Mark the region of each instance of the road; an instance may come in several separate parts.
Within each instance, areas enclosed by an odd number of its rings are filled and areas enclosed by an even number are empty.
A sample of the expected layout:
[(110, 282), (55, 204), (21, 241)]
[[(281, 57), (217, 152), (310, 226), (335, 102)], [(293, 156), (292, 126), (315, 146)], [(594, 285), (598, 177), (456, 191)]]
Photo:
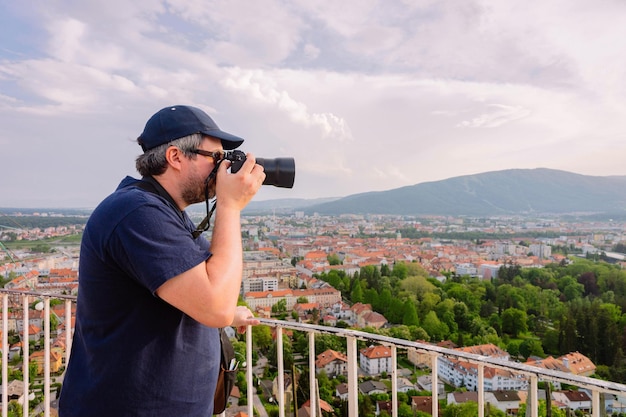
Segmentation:
[[(255, 366), (253, 366), (253, 373), (258, 382), (262, 378), (265, 368), (267, 364), (267, 358), (263, 356), (259, 356), (259, 357)], [(262, 402), (255, 389), (253, 397), (254, 402), (254, 406), (256, 409), (260, 417), (269, 417), (267, 412)]]
[(253, 395), (253, 401), (254, 407), (259, 416), (260, 417), (269, 417), (267, 412), (261, 400), (257, 394), (256, 395), (256, 391)]

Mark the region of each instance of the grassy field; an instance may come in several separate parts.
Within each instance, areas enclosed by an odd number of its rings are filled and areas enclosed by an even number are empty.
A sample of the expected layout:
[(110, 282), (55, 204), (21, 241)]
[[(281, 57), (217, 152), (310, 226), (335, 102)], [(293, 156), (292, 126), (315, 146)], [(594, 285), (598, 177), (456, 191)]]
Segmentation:
[(80, 234), (70, 235), (61, 237), (57, 237), (31, 241), (27, 240), (6, 242), (2, 242), (10, 251), (19, 250), (32, 249), (37, 247), (48, 246), (52, 247), (57, 246), (74, 246), (80, 244), (82, 237), (82, 233)]

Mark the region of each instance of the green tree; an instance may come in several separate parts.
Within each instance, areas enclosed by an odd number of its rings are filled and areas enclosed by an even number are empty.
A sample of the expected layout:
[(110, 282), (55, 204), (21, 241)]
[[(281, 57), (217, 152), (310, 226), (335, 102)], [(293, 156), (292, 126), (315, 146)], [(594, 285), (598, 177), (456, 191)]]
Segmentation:
[(375, 310), (386, 316), (389, 320), (388, 313), (389, 309), (390, 309), (393, 298), (390, 289), (383, 289), (378, 298), (378, 303), (372, 306), (376, 309)]
[(273, 314), (278, 314), (286, 312), (286, 299), (281, 299), (276, 303), (272, 306), (271, 310)]
[(560, 342), (559, 345), (559, 349), (560, 353), (567, 353), (577, 351), (577, 347), (578, 343), (577, 338), (577, 322), (576, 318), (570, 308), (567, 314), (559, 323), (559, 338)]
[[(292, 344), (287, 342), (288, 341), (283, 340), (283, 357), (284, 369), (292, 369), (293, 361)], [(278, 366), (278, 359), (277, 343), (273, 343), (267, 356), (268, 362), (272, 367), (277, 368)]]
[(525, 339), (519, 346), (519, 352), (526, 360), (531, 356), (543, 357), (544, 353), (542, 345), (540, 341), (535, 339)]
[(379, 269), (375, 266), (369, 265), (361, 268), (360, 274), (361, 279), (365, 280), (368, 288), (372, 288), (378, 291), (382, 290), (381, 289), (381, 275)]
[(398, 416), (401, 417), (414, 417), (414, 414), (410, 405), (406, 403), (400, 403), (398, 406)]
[(602, 342), (597, 344), (597, 361), (602, 364), (613, 365), (621, 345), (620, 340), (621, 328), (624, 327), (620, 324), (622, 315), (619, 307), (611, 304), (599, 304), (594, 316), (597, 321), (597, 340)]
[[(567, 417), (567, 413), (565, 410), (561, 409), (554, 405), (552, 405), (551, 409), (552, 413), (552, 417)], [(545, 416), (547, 411), (546, 400), (538, 400), (538, 416)], [(520, 404), (518, 416), (525, 416), (526, 414), (527, 403)]]
[(23, 406), (17, 401), (13, 400), (8, 403), (8, 417), (21, 417), (23, 414)]
[(567, 301), (570, 301), (579, 298), (581, 298), (584, 291), (584, 287), (582, 284), (578, 283), (576, 279), (571, 276), (567, 275), (557, 280), (558, 287), (563, 295), (564, 295)]
[(341, 265), (342, 263), (341, 259), (340, 258), (337, 254), (333, 253), (334, 254), (330, 254), (327, 256), (327, 260), (329, 263), (329, 265)]
[[(472, 291), (468, 285), (457, 283), (449, 283), (444, 289), (448, 297), (452, 298), (460, 302), (463, 302), (471, 312), (477, 313), (480, 311), (481, 299), (482, 294), (478, 296), (472, 292)], [(483, 292), (484, 295), (484, 289)]]
[(389, 307), (384, 314), (388, 321), (394, 324), (401, 324), (403, 319), (404, 309), (404, 305), (403, 301), (395, 297), (390, 300)]
[(472, 313), (467, 307), (464, 303), (455, 303), (453, 309), (454, 316), (454, 320), (458, 327), (459, 331), (466, 332), (470, 331), (472, 321), (476, 318), (480, 318), (479, 313)]
[(446, 406), (442, 413), (442, 417), (474, 417), (478, 415), (478, 404), (474, 402), (470, 401), (460, 404), (450, 404)]
[(513, 358), (517, 357), (520, 353), (520, 349), (521, 341), (517, 340), (512, 340), (514, 341), (509, 342), (506, 348), (506, 350), (512, 358)]
[(527, 319), (527, 315), (525, 311), (515, 308), (509, 308), (504, 310), (502, 314), (502, 331), (516, 338), (520, 333), (528, 331)]
[(413, 339), (412, 339), (412, 335), (410, 329), (410, 327), (405, 325), (397, 325), (399, 326), (394, 326), (388, 329), (388, 334), (391, 338), (392, 337), (405, 340), (415, 340)]
[(427, 293), (421, 301), (418, 306), (418, 316), (421, 318), (425, 317), (429, 312), (434, 310), (441, 301), (441, 295), (434, 293)]
[(318, 278), (330, 284), (334, 288), (341, 291), (342, 295), (346, 296), (350, 290), (350, 283), (351, 285), (350, 277), (343, 271), (331, 270), (328, 274), (324, 273), (318, 276)]
[(403, 307), (404, 314), (402, 324), (409, 326), (414, 324), (415, 326), (419, 325), (419, 322), (415, 305), (411, 300), (406, 300)]
[(504, 284), (496, 287), (496, 304), (500, 312), (508, 308), (516, 308), (522, 310), (526, 310), (526, 306), (524, 298), (519, 288), (517, 288), (510, 284)]
[(356, 280), (354, 283), (350, 296), (352, 302), (354, 303), (363, 302), (364, 297), (363, 292), (361, 285), (360, 280)]
[(542, 336), (542, 345), (544, 349), (544, 352), (555, 356), (560, 354), (559, 347), (559, 334), (558, 330), (554, 329), (548, 329)]
[(422, 300), (426, 294), (434, 292), (436, 288), (431, 282), (427, 281), (426, 277), (420, 276), (410, 276), (400, 282), (400, 286), (401, 290), (405, 291), (417, 297), (417, 299)]
[(406, 264), (402, 262), (399, 262), (394, 265), (392, 273), (393, 276), (396, 277), (401, 280), (405, 279), (408, 275), (408, 268)]
[(427, 332), (430, 337), (431, 341), (439, 341), (443, 340), (448, 336), (449, 330), (446, 324), (441, 322), (434, 311), (430, 311), (426, 316), (422, 322), (422, 328)]
[(255, 350), (259, 350), (263, 352), (267, 352), (273, 342), (271, 331), (271, 328), (268, 326), (264, 326), (260, 325), (258, 326), (252, 326), (252, 333), (253, 347)]
[(378, 310), (379, 306), (379, 296), (378, 292), (374, 289), (369, 288), (364, 291), (363, 292), (363, 303), (372, 305), (372, 307), (376, 310)]
[(361, 394), (358, 394), (358, 416), (374, 416), (375, 406), (370, 396)]
[(316, 356), (330, 349), (336, 351), (341, 352), (345, 352), (347, 347), (347, 343), (345, 338), (340, 337), (329, 334), (317, 334), (315, 337), (315, 344)]
[(455, 319), (454, 307), (456, 303), (454, 299), (445, 299), (436, 306), (435, 310), (437, 314), (441, 321), (447, 325), (451, 333), (456, 333), (458, 330), (458, 324)]

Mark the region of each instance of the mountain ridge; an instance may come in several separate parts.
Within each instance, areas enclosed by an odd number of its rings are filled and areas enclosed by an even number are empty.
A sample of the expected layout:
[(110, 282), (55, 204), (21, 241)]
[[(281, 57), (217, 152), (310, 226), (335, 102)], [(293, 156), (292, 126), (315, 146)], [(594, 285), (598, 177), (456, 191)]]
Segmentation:
[[(444, 215), (485, 215), (540, 214), (603, 213), (626, 213), (626, 176), (592, 176), (545, 168), (511, 169), (454, 177), (443, 180), (426, 182), (384, 191), (375, 191), (355, 194), (322, 202), (303, 200), (290, 204), (289, 209), (304, 212), (308, 214), (316, 213), (332, 215), (347, 214)], [(257, 204), (257, 211), (263, 206)], [(278, 209), (274, 202), (274, 211)]]

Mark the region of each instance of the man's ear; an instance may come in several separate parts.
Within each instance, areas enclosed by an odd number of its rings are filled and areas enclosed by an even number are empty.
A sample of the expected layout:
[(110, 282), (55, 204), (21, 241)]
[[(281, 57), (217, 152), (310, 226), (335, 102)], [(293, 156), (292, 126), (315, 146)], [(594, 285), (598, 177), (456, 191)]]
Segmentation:
[(185, 155), (181, 149), (175, 146), (170, 146), (166, 151), (165, 156), (167, 161), (169, 165), (178, 170), (180, 169), (183, 157), (185, 159)]

